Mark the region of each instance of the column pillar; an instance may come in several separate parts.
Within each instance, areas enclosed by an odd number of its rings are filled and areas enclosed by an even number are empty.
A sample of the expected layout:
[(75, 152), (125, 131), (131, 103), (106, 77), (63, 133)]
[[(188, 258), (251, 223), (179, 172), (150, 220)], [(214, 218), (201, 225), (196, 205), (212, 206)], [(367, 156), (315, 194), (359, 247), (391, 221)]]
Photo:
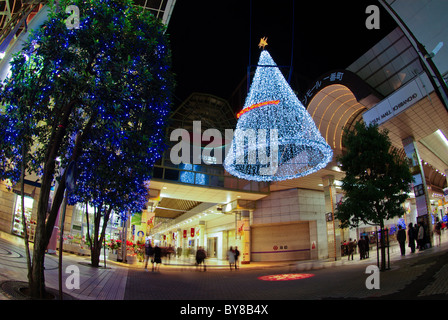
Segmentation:
[(183, 236), (182, 231), (179, 227), (176, 231), (176, 257), (179, 258), (181, 258), (178, 256), (179, 248), (182, 248), (182, 238)]
[(408, 161), (409, 166), (414, 179), (413, 188), (415, 196), (417, 212), (417, 222), (422, 222), (424, 225), (426, 233), (430, 237), (425, 241), (429, 241), (430, 245), (432, 245), (433, 231), (432, 219), (430, 219), (430, 214), (431, 210), (430, 203), (426, 181), (422, 164), (421, 158), (420, 158), (417, 146), (413, 137), (408, 137), (402, 140), (403, 145)]
[(341, 245), (340, 224), (339, 220), (336, 220), (334, 215), (336, 203), (336, 188), (334, 184), (335, 179), (333, 175), (329, 175), (322, 178), (323, 183), (324, 195), (325, 199), (326, 219), (327, 238), (328, 248), (328, 255), (330, 259), (336, 260), (341, 258)]
[(241, 243), (242, 248), (239, 248), (241, 258), (240, 259), (241, 264), (250, 264), (251, 254), (251, 241), (250, 237), (251, 233), (250, 221), (251, 211), (249, 210), (242, 210), (241, 213), (240, 227)]
[[(444, 195), (443, 202), (444, 203), (443, 208), (442, 219), (448, 213), (447, 209), (448, 199), (448, 188), (444, 188), (443, 191)], [(448, 185), (448, 169), (445, 169), (445, 174), (447, 182)]]
[(199, 221), (199, 225), (198, 226), (199, 230), (198, 245), (197, 247), (201, 246), (204, 250), (206, 246), (205, 239), (205, 221)]

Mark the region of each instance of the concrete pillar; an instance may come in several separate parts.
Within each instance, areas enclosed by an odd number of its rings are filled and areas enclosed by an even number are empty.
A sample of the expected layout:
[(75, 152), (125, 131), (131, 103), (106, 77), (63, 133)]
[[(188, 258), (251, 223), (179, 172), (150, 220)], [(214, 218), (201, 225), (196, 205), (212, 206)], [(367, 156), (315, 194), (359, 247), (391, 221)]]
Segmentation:
[(240, 233), (241, 237), (241, 248), (239, 248), (240, 254), (240, 262), (243, 264), (248, 264), (250, 263), (251, 255), (251, 232), (250, 221), (251, 211), (249, 210), (242, 210), (241, 213), (241, 221), (240, 223), (241, 229)]
[(199, 247), (199, 246), (205, 249), (206, 245), (205, 238), (205, 221), (199, 221), (199, 226), (198, 224), (199, 232), (198, 243), (197, 247)]
[(336, 220), (334, 215), (336, 203), (336, 194), (335, 177), (331, 175), (322, 178), (323, 182), (324, 195), (325, 199), (326, 221), (327, 232), (328, 252), (328, 258), (336, 260), (341, 258), (341, 243), (340, 224), (339, 220)]
[(179, 257), (177, 256), (178, 252), (178, 248), (181, 248), (182, 246), (182, 240), (183, 234), (182, 236), (182, 231), (179, 227), (176, 232), (176, 241), (175, 245), (176, 249), (176, 257)]
[(430, 203), (426, 181), (422, 164), (419, 154), (417, 146), (413, 137), (409, 137), (402, 140), (403, 145), (414, 180), (413, 186), (415, 197), (417, 212), (417, 222), (423, 222), (425, 227), (426, 232), (430, 235), (428, 240), (432, 246), (433, 230), (432, 219), (430, 219), (431, 208)]

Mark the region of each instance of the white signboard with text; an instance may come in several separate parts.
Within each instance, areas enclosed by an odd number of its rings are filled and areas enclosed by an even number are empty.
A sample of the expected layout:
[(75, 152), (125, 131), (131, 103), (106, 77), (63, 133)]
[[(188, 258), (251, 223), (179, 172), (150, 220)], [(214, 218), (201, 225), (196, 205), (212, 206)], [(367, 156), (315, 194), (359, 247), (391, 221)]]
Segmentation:
[(426, 74), (422, 74), (402, 87), (394, 93), (364, 113), (363, 118), (366, 125), (375, 124), (381, 125), (413, 105), (427, 95), (428, 93), (433, 91), (433, 88)]

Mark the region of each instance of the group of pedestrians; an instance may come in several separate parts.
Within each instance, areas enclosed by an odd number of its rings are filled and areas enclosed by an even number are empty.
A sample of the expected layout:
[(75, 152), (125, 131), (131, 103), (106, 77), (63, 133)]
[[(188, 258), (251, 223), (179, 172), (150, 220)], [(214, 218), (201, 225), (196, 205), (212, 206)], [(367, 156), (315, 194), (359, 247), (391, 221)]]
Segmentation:
[[(415, 253), (416, 249), (420, 251), (426, 249), (426, 241), (427, 235), (423, 223), (419, 222), (419, 223), (414, 225), (411, 223), (409, 223), (407, 232), (408, 238), (408, 246), (411, 250), (411, 253)], [(398, 237), (397, 233), (397, 239), (400, 244), (401, 255), (404, 256), (405, 254), (405, 244), (406, 238), (402, 236)], [(401, 234), (404, 232), (399, 230)]]
[[(232, 246), (231, 246), (227, 252), (227, 253), (226, 257), (229, 263), (230, 270), (235, 269), (236, 271), (239, 267), (239, 260), (240, 252), (236, 246), (234, 250)], [(202, 263), (203, 267), (203, 271), (206, 271), (206, 265), (205, 261), (206, 257), (206, 253), (204, 249), (201, 247), (199, 247), (196, 253), (196, 267), (199, 268)]]
[(370, 248), (369, 241), (368, 237), (359, 237), (361, 238), (357, 241), (356, 239), (352, 240), (351, 237), (348, 242), (344, 242), (343, 246), (346, 250), (346, 254), (348, 255), (348, 260), (353, 260), (354, 258), (354, 254), (356, 250), (356, 246), (357, 247), (360, 255), (361, 260), (369, 258), (369, 254)]
[(151, 244), (149, 240), (147, 240), (145, 244), (145, 270), (149, 270), (147, 269), (148, 265), (148, 262), (151, 261), (152, 267), (152, 272), (159, 271), (160, 269), (162, 250), (157, 244), (154, 248)]
[[(411, 250), (411, 253), (415, 253), (416, 249), (420, 251), (427, 249), (430, 245), (430, 236), (423, 222), (419, 222), (418, 224), (409, 223), (407, 232), (408, 238), (408, 246)], [(442, 224), (437, 216), (434, 226), (434, 233), (437, 246), (440, 246), (441, 242)], [(398, 231), (402, 234), (399, 236), (397, 232), (397, 239), (400, 244), (401, 255), (405, 255), (405, 247), (406, 235), (403, 236), (404, 230), (400, 229), (403, 231)]]
[[(162, 250), (157, 244), (154, 248), (151, 244), (150, 240), (147, 240), (145, 244), (145, 264), (144, 266), (145, 270), (148, 270), (148, 264), (150, 260), (152, 267), (152, 271), (159, 271), (161, 262)], [(227, 259), (229, 263), (230, 270), (235, 269), (236, 271), (239, 267), (239, 260), (240, 252), (236, 246), (234, 250), (231, 246), (227, 252)], [(207, 255), (205, 250), (201, 247), (199, 247), (196, 252), (195, 263), (197, 269), (199, 270), (202, 264), (203, 271), (206, 271), (206, 259)]]
[(366, 236), (365, 237), (361, 237), (358, 242), (358, 247), (360, 255), (360, 258), (361, 260), (369, 258), (369, 254), (370, 248), (369, 238)]
[[(409, 223), (407, 231), (400, 225), (398, 225), (398, 230), (396, 236), (400, 249), (401, 256), (404, 256), (406, 252), (406, 239), (408, 242), (408, 246), (413, 254), (417, 250), (421, 251), (431, 247), (430, 235), (423, 222), (419, 222), (416, 224)], [(369, 258), (369, 237), (361, 237), (358, 241), (350, 239), (341, 244), (345, 254), (348, 255), (348, 260), (352, 260), (357, 246), (358, 248), (361, 260)], [(440, 246), (442, 229), (446, 226), (441, 223), (440, 219), (436, 216), (434, 227), (435, 245)]]
[(227, 252), (227, 259), (229, 263), (230, 270), (232, 270), (234, 268), (236, 271), (239, 267), (239, 257), (240, 253), (237, 246), (234, 250), (232, 246), (231, 246)]

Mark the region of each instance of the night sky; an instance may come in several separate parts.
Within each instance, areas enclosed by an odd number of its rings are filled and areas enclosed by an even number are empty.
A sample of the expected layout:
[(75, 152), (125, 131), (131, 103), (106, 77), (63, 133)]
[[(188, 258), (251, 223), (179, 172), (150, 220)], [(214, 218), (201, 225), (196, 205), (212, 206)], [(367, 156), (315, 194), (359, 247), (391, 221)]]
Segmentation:
[[(293, 74), (291, 85), (296, 92), (302, 95), (319, 76), (334, 69), (346, 68), (397, 26), (376, 0), (311, 1), (287, 0), (268, 1), (264, 0), (177, 0), (168, 28), (173, 58), (173, 67), (176, 77), (175, 105), (179, 104), (193, 92), (199, 92), (211, 94), (228, 100), (233, 92), (244, 79), (247, 74), (248, 66), (257, 64), (260, 52), (258, 45), (260, 38), (268, 37), (268, 44), (266, 48), (279, 66), (286, 66), (282, 71), (289, 73), (292, 58)], [(380, 30), (368, 30), (365, 24), (368, 16), (366, 9), (369, 4), (376, 4), (380, 10)]]

